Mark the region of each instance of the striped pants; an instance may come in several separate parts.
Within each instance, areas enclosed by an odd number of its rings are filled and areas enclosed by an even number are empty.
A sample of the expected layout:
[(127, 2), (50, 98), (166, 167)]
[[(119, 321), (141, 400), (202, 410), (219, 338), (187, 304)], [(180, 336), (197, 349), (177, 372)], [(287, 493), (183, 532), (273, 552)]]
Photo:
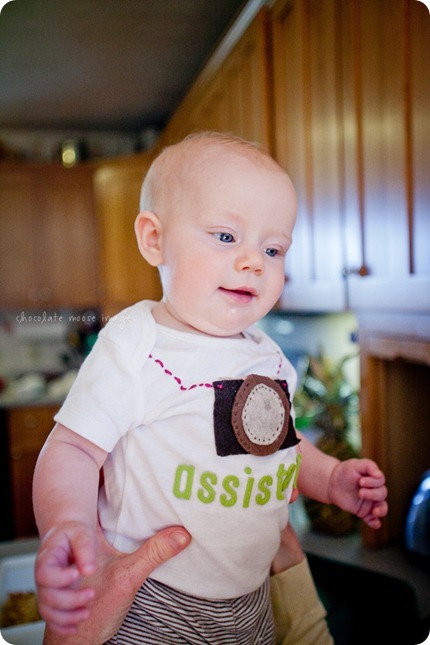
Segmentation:
[(268, 580), (256, 591), (238, 598), (218, 601), (205, 600), (181, 593), (156, 581), (148, 579), (137, 593), (134, 601), (118, 633), (105, 645), (183, 645), (271, 645), (275, 642), (273, 617), (270, 599), (270, 589)]

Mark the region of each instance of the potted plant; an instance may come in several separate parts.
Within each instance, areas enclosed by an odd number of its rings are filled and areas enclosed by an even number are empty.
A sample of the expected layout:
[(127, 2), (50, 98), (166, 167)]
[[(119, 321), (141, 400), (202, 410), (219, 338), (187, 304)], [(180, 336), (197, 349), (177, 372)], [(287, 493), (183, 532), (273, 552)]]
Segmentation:
[[(349, 383), (344, 372), (345, 363), (357, 354), (349, 355), (334, 363), (322, 354), (307, 357), (301, 367), (298, 387), (294, 399), (294, 405), (296, 413), (296, 426), (305, 433), (312, 428), (315, 445), (324, 452), (341, 460), (359, 456), (359, 451), (352, 437), (352, 432), (358, 430), (358, 393)], [(345, 535), (357, 529), (358, 522), (355, 516), (332, 505), (304, 498), (304, 507), (313, 529), (322, 532), (334, 535)]]

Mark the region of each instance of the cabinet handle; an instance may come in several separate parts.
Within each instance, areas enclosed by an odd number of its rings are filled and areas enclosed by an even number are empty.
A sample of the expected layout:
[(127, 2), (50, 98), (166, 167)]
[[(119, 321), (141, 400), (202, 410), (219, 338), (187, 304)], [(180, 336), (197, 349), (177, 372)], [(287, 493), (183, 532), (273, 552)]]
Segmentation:
[(342, 277), (345, 279), (349, 277), (350, 276), (358, 276), (362, 277), (370, 275), (370, 272), (367, 266), (363, 264), (361, 267), (343, 267), (342, 272)]

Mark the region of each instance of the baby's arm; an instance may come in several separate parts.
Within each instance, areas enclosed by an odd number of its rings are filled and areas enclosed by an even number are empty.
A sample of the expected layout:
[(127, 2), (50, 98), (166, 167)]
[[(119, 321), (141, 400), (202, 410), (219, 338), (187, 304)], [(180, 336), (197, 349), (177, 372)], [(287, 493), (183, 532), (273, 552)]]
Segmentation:
[(79, 587), (80, 578), (93, 574), (96, 566), (97, 503), (99, 483), (99, 473), (108, 453), (61, 425), (56, 425), (40, 453), (36, 466), (33, 484), (33, 500), (35, 516), (41, 539), (41, 545), (37, 556), (35, 572), (39, 606), (42, 617), (62, 634), (72, 633), (77, 624), (89, 616), (88, 604), (94, 597), (93, 589)]
[(306, 496), (322, 502), (334, 504), (347, 511), (355, 514), (371, 527), (376, 529), (381, 526), (381, 518), (387, 514), (388, 506), (386, 501), (387, 493), (384, 475), (375, 462), (369, 459), (350, 459), (342, 462), (320, 451), (304, 437), (298, 433), (302, 440), (299, 447), (303, 454), (298, 480), (299, 490)]

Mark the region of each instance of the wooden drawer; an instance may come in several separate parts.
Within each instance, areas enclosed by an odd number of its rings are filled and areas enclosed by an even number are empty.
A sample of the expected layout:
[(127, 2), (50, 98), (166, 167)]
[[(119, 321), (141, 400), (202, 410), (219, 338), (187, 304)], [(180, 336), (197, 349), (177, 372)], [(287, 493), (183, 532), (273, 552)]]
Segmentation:
[(29, 452), (39, 451), (44, 442), (54, 425), (53, 417), (58, 410), (58, 406), (53, 407), (36, 407), (17, 409), (12, 410), (9, 415), (9, 442), (11, 454), (16, 451)]
[(7, 416), (7, 459), (8, 483), (7, 481), (8, 512), (10, 516), (6, 524), (13, 528), (9, 529), (12, 534), (8, 536), (14, 538), (36, 536), (37, 532), (32, 506), (32, 482), (35, 465), (41, 449), (55, 422), (53, 418), (59, 406), (35, 407), (15, 408), (8, 411)]

